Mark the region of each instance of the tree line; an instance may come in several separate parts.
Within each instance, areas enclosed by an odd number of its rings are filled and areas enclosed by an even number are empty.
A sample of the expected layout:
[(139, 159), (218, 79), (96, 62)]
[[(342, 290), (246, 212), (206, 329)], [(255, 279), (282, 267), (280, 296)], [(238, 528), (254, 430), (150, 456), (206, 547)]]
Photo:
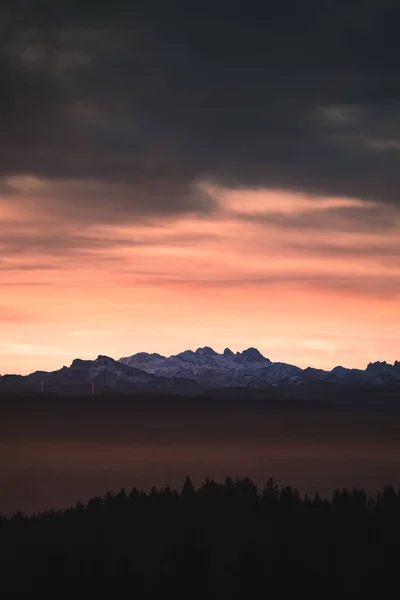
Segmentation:
[(129, 492), (122, 489), (117, 493), (109, 491), (102, 497), (95, 497), (66, 510), (48, 511), (29, 516), (19, 512), (8, 518), (0, 517), (0, 574), (3, 582), (8, 581), (17, 589), (56, 577), (60, 580), (84, 579), (93, 586), (122, 577), (135, 582), (135, 590), (141, 597), (186, 584), (193, 587), (192, 594), (214, 594), (255, 593), (259, 587), (278, 583), (281, 590), (322, 589), (317, 586), (340, 586), (357, 594), (378, 584), (380, 590), (395, 578), (400, 558), (400, 490), (388, 486), (371, 497), (360, 488), (336, 490), (330, 498), (303, 496), (293, 487), (280, 487), (270, 478), (261, 490), (248, 478), (226, 478), (223, 483), (208, 479), (196, 489), (188, 476), (181, 490), (165, 487), (147, 492), (135, 488)]

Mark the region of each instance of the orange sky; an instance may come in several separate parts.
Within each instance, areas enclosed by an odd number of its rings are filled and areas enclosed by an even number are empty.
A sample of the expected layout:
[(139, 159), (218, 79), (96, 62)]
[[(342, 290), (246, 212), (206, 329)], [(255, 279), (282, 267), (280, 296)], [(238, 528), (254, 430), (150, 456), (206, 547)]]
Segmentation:
[(400, 100), (396, 59), (400, 49), (395, 11), (376, 2), (350, 12), (346, 3), (289, 3), (283, 7), (259, 2), (255, 8), (201, 3), (194, 9), (189, 2), (172, 12), (166, 2), (157, 2), (155, 11), (126, 2), (120, 9), (85, 10), (84, 4), (58, 1), (48, 11), (26, 1), (26, 11), (10, 1), (0, 16), (8, 28), (0, 47), (0, 373), (56, 369), (78, 357), (94, 358), (101, 353), (117, 358), (145, 350), (169, 354), (208, 345), (220, 351), (229, 346), (234, 352), (253, 345), (272, 360), (328, 368), (338, 365), (365, 368), (369, 361), (400, 359), (400, 169)]
[(24, 202), (3, 195), (0, 203), (1, 235), (1, 286), (0, 373), (27, 373), (38, 369), (53, 370), (71, 362), (75, 357), (93, 358), (102, 353), (117, 358), (145, 350), (169, 354), (209, 344), (218, 352), (228, 347), (235, 351), (254, 345), (271, 360), (327, 368), (339, 365), (364, 368), (369, 361), (399, 359), (398, 342), (400, 331), (400, 259), (399, 224), (387, 209), (393, 225), (383, 231), (374, 220), (374, 205), (341, 198), (314, 198), (277, 191), (234, 191), (207, 188), (218, 203), (218, 210), (210, 215), (106, 223), (75, 220), (73, 213), (60, 215), (53, 204), (41, 200), (41, 191), (50, 184), (29, 178), (10, 182), (24, 191)]

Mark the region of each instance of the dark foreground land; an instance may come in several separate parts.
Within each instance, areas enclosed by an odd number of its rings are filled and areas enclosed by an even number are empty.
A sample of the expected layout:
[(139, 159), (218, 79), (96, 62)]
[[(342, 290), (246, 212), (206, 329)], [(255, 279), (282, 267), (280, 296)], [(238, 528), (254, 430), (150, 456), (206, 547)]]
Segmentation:
[(311, 437), (322, 428), (324, 438), (336, 439), (338, 435), (348, 439), (374, 435), (400, 439), (400, 389), (372, 389), (356, 390), (348, 389), (311, 392), (304, 396), (297, 390), (291, 389), (289, 398), (280, 388), (267, 393), (261, 390), (239, 389), (218, 389), (212, 395), (194, 396), (142, 393), (129, 394), (105, 393), (96, 395), (38, 394), (0, 394), (0, 439), (75, 440), (115, 439), (124, 440), (196, 439), (200, 441), (228, 438), (242, 439), (250, 437), (259, 440), (274, 436), (297, 434), (304, 437)]
[(336, 491), (330, 500), (323, 500), (317, 495), (312, 498), (302, 496), (293, 488), (278, 489), (271, 479), (259, 490), (250, 479), (226, 479), (223, 485), (208, 479), (196, 490), (188, 477), (180, 492), (167, 487), (145, 493), (134, 489), (91, 499), (86, 505), (78, 503), (74, 508), (57, 512), (52, 511), (27, 518), (20, 513), (0, 521), (0, 573), (3, 592), (32, 593), (54, 590), (58, 597), (72, 585), (76, 586), (73, 595), (90, 593), (91, 598), (104, 591), (108, 583), (114, 596), (118, 581), (127, 584), (125, 597), (168, 597), (172, 592), (174, 596), (223, 598), (256, 596), (266, 598), (277, 588), (281, 595), (317, 592), (324, 597), (333, 591), (341, 596), (351, 595), (358, 598), (367, 591), (381, 594), (397, 583), (397, 572), (400, 556), (400, 493), (389, 486), (372, 498), (360, 489)]
[[(298, 398), (268, 398), (245, 392), (225, 392), (216, 397), (192, 397), (157, 395), (42, 396), (25, 395), (0, 398), (0, 514), (7, 515), (0, 519), (0, 588), (5, 598), (51, 593), (53, 597), (99, 598), (121, 594), (128, 597), (244, 598), (311, 594), (361, 597), (394, 593), (400, 554), (400, 420), (397, 392), (388, 397), (374, 391), (371, 395)], [(265, 482), (271, 474), (276, 477), (282, 489)], [(188, 480), (181, 489), (186, 473), (192, 474), (195, 489)], [(104, 490), (126, 488), (115, 495)], [(125, 582), (125, 589), (116, 591), (120, 582)], [(221, 484), (226, 474), (236, 475)]]

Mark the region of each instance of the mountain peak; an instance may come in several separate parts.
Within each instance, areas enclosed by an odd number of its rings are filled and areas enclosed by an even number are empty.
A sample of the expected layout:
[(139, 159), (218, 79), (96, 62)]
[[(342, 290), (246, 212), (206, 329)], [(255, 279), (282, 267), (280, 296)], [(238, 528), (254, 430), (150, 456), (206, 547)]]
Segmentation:
[(110, 357), (103, 355), (99, 355), (94, 362), (97, 364), (103, 365), (106, 364), (112, 364), (116, 362), (115, 360)]
[(399, 361), (395, 361), (394, 364), (388, 363), (385, 361), (377, 361), (375, 362), (370, 362), (366, 368), (366, 372), (370, 372), (380, 374), (384, 373), (389, 374), (398, 373), (400, 365)]
[(177, 354), (176, 357), (184, 359), (188, 358), (192, 358), (195, 354), (192, 350), (186, 350)]
[(229, 348), (225, 348), (224, 352), (223, 353), (224, 356), (227, 357), (233, 357), (234, 355), (234, 353)]
[(195, 353), (196, 356), (215, 356), (217, 353), (210, 347), (206, 346), (202, 348), (201, 347), (196, 350)]
[(251, 362), (265, 361), (267, 360), (256, 348), (252, 347), (250, 347), (242, 352), (241, 355), (247, 360)]
[(376, 361), (374, 362), (370, 362), (367, 366), (366, 371), (380, 371), (388, 369), (386, 368), (391, 368), (392, 365), (387, 365), (389, 364), (385, 361)]
[(78, 367), (82, 367), (86, 366), (90, 363), (93, 361), (91, 361), (78, 358), (76, 358), (72, 361), (71, 366), (71, 368)]

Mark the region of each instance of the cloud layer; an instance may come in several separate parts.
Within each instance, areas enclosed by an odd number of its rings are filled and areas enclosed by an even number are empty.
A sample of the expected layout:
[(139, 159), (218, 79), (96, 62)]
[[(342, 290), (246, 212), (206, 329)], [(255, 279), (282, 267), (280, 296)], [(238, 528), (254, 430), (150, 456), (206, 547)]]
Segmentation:
[(115, 218), (114, 202), (120, 202), (125, 214), (169, 214), (210, 211), (214, 203), (197, 189), (200, 182), (211, 182), (227, 188), (261, 188), (297, 190), (316, 195), (344, 196), (398, 205), (400, 129), (398, 66), (400, 44), (398, 35), (399, 11), (394, 5), (374, 2), (340, 5), (335, 3), (286, 1), (273, 4), (204, 1), (196, 9), (183, 2), (118, 2), (105, 5), (92, 2), (49, 2), (33, 0), (9, 3), (3, 11), (5, 27), (0, 62), (2, 138), (0, 164), (3, 179), (27, 174), (65, 183), (64, 194), (52, 196), (54, 204), (68, 204), (74, 200), (76, 184), (90, 187), (102, 181), (102, 193), (84, 187), (82, 192), (96, 219)]

